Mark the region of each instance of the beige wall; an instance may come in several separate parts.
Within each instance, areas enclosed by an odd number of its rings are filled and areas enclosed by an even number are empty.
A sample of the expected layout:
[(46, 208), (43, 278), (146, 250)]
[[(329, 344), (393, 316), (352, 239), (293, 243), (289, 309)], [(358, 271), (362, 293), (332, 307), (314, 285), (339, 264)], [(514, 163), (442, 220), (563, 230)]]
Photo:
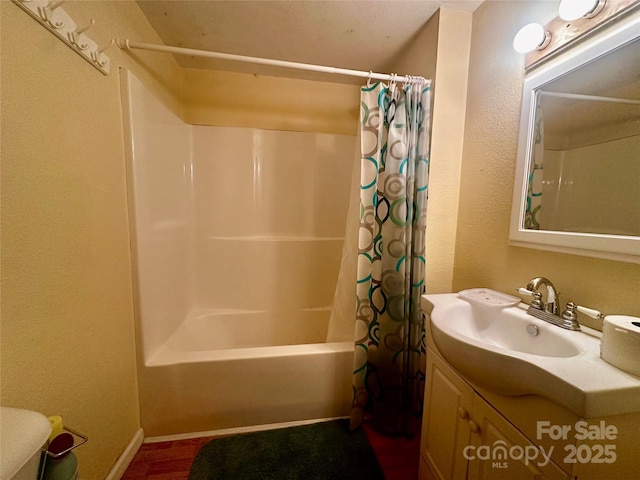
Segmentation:
[(466, 98), (472, 17), (470, 12), (441, 8), (422, 29), (410, 47), (394, 67), (400, 74), (408, 73), (432, 79), (433, 94), (432, 99), (432, 135), (431, 140), (427, 229), (427, 243), (425, 280), (427, 293), (452, 292), (452, 287), (456, 237), (460, 176), (462, 161), (462, 147), (465, 124)]
[[(175, 93), (179, 88), (180, 73), (174, 60), (168, 55), (140, 54), (134, 63), (127, 54), (114, 48), (109, 50), (113, 69), (109, 76), (102, 75), (14, 4), (1, 1), (2, 120), (2, 239), (1, 404), (64, 416), (65, 423), (89, 436), (89, 442), (77, 450), (83, 479), (103, 479), (139, 428), (129, 237), (125, 181), (124, 148), (118, 65), (130, 67), (174, 110), (181, 110)], [(95, 17), (96, 23), (89, 34), (101, 45), (114, 35), (154, 42), (160, 41), (134, 2), (69, 2), (63, 7), (81, 25)]]
[(435, 80), (429, 188), (429, 209), (427, 223), (427, 244), (430, 251), (427, 255), (426, 270), (426, 288), (428, 293), (439, 293), (452, 291), (455, 244), (451, 239), (456, 237), (457, 225), (453, 220), (458, 216), (460, 179), (463, 154), (462, 145), (465, 126), (466, 99), (472, 16), (469, 12), (441, 8), (440, 15), (437, 55), (437, 66)]
[[(441, 12), (447, 9), (443, 8), (435, 13), (421, 29), (404, 51), (399, 52), (390, 70), (400, 75), (419, 75), (432, 80), (432, 87), (431, 108), (433, 111), (433, 104), (435, 96), (433, 95), (436, 85), (436, 64), (438, 57), (438, 40)], [(431, 119), (433, 122), (433, 114)]]
[(558, 2), (504, 2), (491, 0), (485, 3), (474, 13), (465, 134), (453, 290), (484, 286), (507, 292), (524, 285), (533, 277), (542, 275), (550, 278), (561, 292), (563, 302), (569, 300), (610, 313), (621, 313), (640, 316), (640, 266), (632, 264), (508, 246), (508, 233), (515, 165), (523, 74), (523, 58), (512, 49), (511, 42), (519, 27), (531, 21), (547, 22)]
[[(66, 423), (89, 436), (90, 441), (78, 451), (83, 479), (103, 479), (140, 426), (137, 389), (132, 280), (123, 134), (118, 65), (132, 70), (173, 112), (192, 123), (334, 133), (355, 135), (357, 126), (359, 86), (218, 72), (179, 69), (172, 56), (150, 52), (110, 49), (111, 75), (103, 76), (11, 2), (1, 1), (2, 126), (2, 351), (1, 404), (63, 415)], [(63, 7), (80, 24), (97, 19), (89, 34), (102, 46), (112, 37), (162, 43), (133, 1), (71, 1)], [(258, 90), (262, 95), (247, 95)]]
[(192, 124), (203, 125), (242, 127), (355, 135), (357, 130), (359, 110), (359, 85), (353, 85), (228, 72), (193, 69), (184, 69), (184, 101), (185, 121)]

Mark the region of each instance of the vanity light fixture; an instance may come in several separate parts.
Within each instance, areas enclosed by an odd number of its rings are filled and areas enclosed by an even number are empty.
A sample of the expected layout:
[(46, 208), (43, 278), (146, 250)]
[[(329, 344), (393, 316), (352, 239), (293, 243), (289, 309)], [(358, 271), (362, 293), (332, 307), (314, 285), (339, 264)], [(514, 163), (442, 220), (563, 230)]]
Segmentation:
[(607, 0), (562, 0), (559, 6), (559, 17), (566, 21), (572, 21), (581, 18), (592, 18), (602, 11)]
[(542, 50), (549, 44), (551, 37), (550, 33), (545, 30), (543, 26), (537, 23), (529, 23), (521, 28), (514, 37), (513, 44), (514, 49), (519, 53), (527, 53), (536, 50)]
[[(531, 23), (521, 28), (515, 36), (513, 44), (515, 50), (520, 53), (529, 53), (528, 57), (539, 59), (560, 48), (570, 42), (590, 29), (594, 29), (617, 16), (640, 5), (640, 0), (619, 0), (607, 2), (607, 0), (561, 0), (558, 10), (558, 16), (553, 20), (543, 27), (536, 23)], [(529, 59), (526, 66), (530, 65)], [(596, 16), (596, 20), (590, 21)]]

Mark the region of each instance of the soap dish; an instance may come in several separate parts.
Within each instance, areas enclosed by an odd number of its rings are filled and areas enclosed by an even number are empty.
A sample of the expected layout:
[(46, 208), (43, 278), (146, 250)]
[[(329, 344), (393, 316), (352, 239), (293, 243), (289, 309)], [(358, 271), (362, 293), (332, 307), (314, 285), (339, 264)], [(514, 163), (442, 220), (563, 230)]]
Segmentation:
[(490, 307), (507, 307), (516, 305), (522, 302), (520, 298), (512, 296), (486, 288), (476, 288), (461, 291), (457, 294), (462, 298), (470, 302)]

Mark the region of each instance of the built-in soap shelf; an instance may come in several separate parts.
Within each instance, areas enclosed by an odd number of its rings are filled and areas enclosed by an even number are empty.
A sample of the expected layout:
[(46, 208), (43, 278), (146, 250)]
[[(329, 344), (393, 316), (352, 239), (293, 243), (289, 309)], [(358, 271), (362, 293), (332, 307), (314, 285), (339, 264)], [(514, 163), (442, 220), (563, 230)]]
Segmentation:
[(520, 298), (512, 296), (486, 288), (475, 288), (458, 292), (458, 295), (465, 300), (473, 303), (485, 306), (502, 308), (517, 305), (521, 302)]
[(101, 47), (87, 35), (87, 31), (94, 23), (93, 19), (80, 28), (62, 7), (66, 0), (11, 0), (73, 50), (81, 56), (93, 66), (107, 76), (110, 70), (110, 59), (104, 52), (114, 43), (113, 39), (106, 45)]

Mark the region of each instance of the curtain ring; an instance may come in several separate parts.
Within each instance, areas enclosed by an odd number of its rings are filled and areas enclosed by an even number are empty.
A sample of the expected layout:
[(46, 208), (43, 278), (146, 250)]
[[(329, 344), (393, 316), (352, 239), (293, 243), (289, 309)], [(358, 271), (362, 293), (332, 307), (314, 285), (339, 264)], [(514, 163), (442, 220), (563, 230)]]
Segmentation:
[(415, 77), (411, 75), (408, 75), (406, 76), (407, 80), (405, 83), (405, 90), (409, 90), (412, 88), (415, 81)]
[(370, 69), (367, 82), (367, 87), (370, 88), (371, 86), (371, 81), (373, 73)]
[(395, 91), (396, 87), (396, 75), (395, 73), (391, 73), (390, 76), (389, 83), (388, 87), (391, 94), (393, 95)]

